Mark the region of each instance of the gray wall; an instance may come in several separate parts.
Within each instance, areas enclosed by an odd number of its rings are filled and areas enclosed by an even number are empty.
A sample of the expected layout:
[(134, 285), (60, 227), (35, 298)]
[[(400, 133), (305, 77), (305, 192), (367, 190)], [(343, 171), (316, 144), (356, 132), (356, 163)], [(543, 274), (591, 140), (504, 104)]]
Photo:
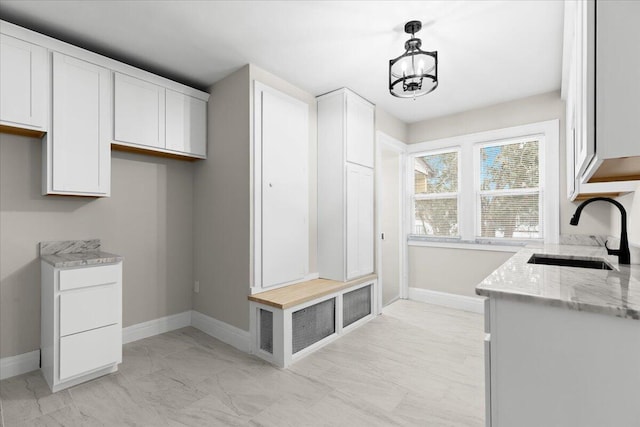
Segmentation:
[(200, 281), (200, 293), (194, 296), (194, 309), (202, 313), (244, 330), (249, 330), (249, 304), (247, 298), (250, 291), (253, 263), (253, 229), (251, 143), (253, 100), (253, 81), (257, 80), (309, 104), (309, 272), (317, 271), (317, 167), (316, 102), (314, 96), (253, 65), (249, 64), (213, 85), (210, 90), (209, 109), (208, 160), (197, 165), (195, 176), (195, 271), (194, 280)]
[(112, 153), (111, 197), (99, 199), (70, 197), (41, 196), (41, 140), (0, 133), (0, 358), (37, 350), (40, 346), (40, 265), (37, 253), (38, 241), (95, 238), (101, 238), (104, 249), (124, 256), (123, 299), (123, 322), (127, 326), (192, 309), (191, 292), (193, 264), (193, 163), (118, 152)]
[[(603, 203), (590, 205), (583, 213), (578, 227), (569, 226), (569, 221), (578, 204), (567, 200), (566, 193), (566, 155), (564, 122), (565, 106), (558, 91), (556, 91), (474, 110), (415, 123), (409, 125), (408, 136), (409, 143), (415, 143), (555, 119), (560, 120), (560, 234), (586, 234), (607, 235), (620, 233), (613, 208)], [(484, 251), (478, 251), (463, 249), (441, 251), (449, 256), (440, 260), (439, 249), (411, 246), (409, 252), (409, 286), (473, 296), (474, 286), (489, 273), (502, 264), (511, 254), (505, 253), (496, 253), (489, 255)], [(452, 262), (464, 262), (465, 269), (454, 269)], [(436, 268), (439, 264), (433, 263), (435, 258), (452, 268)], [(631, 197), (626, 196), (620, 199), (630, 209)]]
[(409, 125), (401, 121), (388, 113), (380, 107), (376, 107), (375, 112), (375, 127), (377, 131), (380, 131), (402, 142), (405, 142), (409, 140)]

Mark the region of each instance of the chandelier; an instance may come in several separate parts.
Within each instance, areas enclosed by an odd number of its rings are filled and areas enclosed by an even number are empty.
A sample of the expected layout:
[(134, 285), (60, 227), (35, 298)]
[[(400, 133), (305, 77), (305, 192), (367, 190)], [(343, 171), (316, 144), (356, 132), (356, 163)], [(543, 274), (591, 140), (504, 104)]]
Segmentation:
[(389, 61), (389, 87), (390, 93), (394, 96), (402, 98), (415, 98), (432, 92), (438, 85), (438, 64), (437, 51), (431, 52), (425, 52), (420, 49), (422, 43), (420, 39), (415, 37), (415, 33), (421, 30), (422, 26), (421, 21), (410, 21), (405, 24), (404, 30), (407, 34), (411, 34), (411, 38), (405, 42), (405, 52), (398, 57)]

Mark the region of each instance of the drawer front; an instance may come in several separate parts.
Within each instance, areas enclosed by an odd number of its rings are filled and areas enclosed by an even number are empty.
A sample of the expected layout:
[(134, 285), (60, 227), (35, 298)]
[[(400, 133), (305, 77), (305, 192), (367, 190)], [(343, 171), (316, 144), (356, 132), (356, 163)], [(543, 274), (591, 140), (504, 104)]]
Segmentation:
[(64, 336), (118, 323), (120, 323), (121, 317), (121, 308), (120, 285), (111, 285), (66, 292), (60, 295), (60, 336)]
[(59, 374), (60, 381), (115, 363), (120, 363), (122, 359), (122, 327), (118, 324), (110, 326), (60, 338), (60, 351)]
[(59, 288), (61, 291), (106, 284), (121, 282), (121, 264), (108, 265), (93, 267), (88, 267), (66, 270), (60, 270), (59, 275)]

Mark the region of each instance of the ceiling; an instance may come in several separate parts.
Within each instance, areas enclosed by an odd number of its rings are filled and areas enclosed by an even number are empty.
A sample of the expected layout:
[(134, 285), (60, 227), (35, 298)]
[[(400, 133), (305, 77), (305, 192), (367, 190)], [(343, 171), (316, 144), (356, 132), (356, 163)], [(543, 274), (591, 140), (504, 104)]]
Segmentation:
[[(247, 63), (252, 63), (315, 95), (347, 86), (403, 121), (409, 123), (559, 89), (561, 76), (563, 1), (215, 1), (26, 1), (2, 0), (0, 7), (1, 18), (199, 88), (206, 88)], [(403, 31), (404, 23), (414, 19), (423, 21), (423, 30), (416, 35), (422, 39), (424, 50), (437, 50), (439, 59), (439, 87), (432, 93), (414, 100), (393, 98), (388, 91), (388, 60), (401, 54), (407, 36)]]

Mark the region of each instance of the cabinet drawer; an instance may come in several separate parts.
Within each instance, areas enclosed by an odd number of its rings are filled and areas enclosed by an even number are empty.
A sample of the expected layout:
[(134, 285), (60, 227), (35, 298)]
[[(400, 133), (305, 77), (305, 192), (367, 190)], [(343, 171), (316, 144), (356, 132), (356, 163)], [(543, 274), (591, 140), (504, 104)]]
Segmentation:
[(119, 286), (114, 284), (97, 288), (82, 289), (75, 291), (64, 293), (60, 295), (60, 336), (68, 335), (118, 323), (120, 323), (120, 312), (121, 302)]
[(62, 380), (115, 363), (120, 363), (122, 352), (121, 331), (121, 326), (118, 324), (73, 335), (60, 338), (60, 353), (59, 376), (60, 380)]
[(81, 268), (69, 270), (61, 270), (59, 274), (59, 289), (62, 291), (85, 287), (115, 283), (121, 281), (121, 265), (119, 264)]

